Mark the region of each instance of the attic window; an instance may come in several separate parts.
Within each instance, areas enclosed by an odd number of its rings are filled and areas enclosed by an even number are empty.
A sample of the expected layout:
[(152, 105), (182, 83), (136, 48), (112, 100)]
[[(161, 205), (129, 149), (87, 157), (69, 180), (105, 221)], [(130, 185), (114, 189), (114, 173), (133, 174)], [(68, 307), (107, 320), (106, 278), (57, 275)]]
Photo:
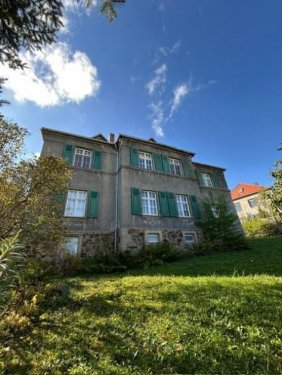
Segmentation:
[(242, 186), (238, 191), (239, 194), (244, 193), (244, 188)]

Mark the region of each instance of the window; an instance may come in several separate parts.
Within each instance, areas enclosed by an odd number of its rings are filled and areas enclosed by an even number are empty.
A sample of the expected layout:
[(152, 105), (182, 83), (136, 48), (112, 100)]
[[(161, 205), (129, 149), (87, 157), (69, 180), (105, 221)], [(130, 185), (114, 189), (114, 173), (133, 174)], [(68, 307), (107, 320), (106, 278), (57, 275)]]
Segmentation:
[(76, 217), (84, 217), (85, 215), (86, 206), (87, 198), (87, 192), (83, 191), (70, 190), (68, 193), (66, 205), (65, 210), (65, 216)]
[(210, 175), (207, 173), (202, 173), (202, 177), (204, 185), (205, 186), (213, 187), (212, 181)]
[(160, 237), (158, 233), (148, 233), (147, 236), (147, 243), (150, 244), (156, 244), (160, 242)]
[(217, 218), (219, 217), (220, 212), (217, 206), (211, 206), (211, 210), (213, 214), (214, 217)]
[(179, 175), (181, 175), (181, 171), (180, 162), (178, 159), (170, 158), (169, 159), (169, 166), (170, 174)]
[(79, 148), (76, 148), (75, 151), (74, 161), (74, 165), (75, 167), (84, 168), (90, 168), (91, 164), (91, 151)]
[(253, 199), (249, 199), (248, 202), (248, 203), (251, 208), (255, 208), (257, 205), (257, 199), (255, 198), (251, 198)]
[(78, 251), (78, 247), (79, 239), (78, 237), (65, 237), (63, 247), (64, 251), (72, 255), (76, 255)]
[(176, 195), (176, 199), (178, 214), (178, 216), (183, 217), (190, 217), (191, 215), (189, 207), (188, 200), (187, 196), (183, 195)]
[(192, 244), (196, 243), (196, 238), (194, 233), (184, 233), (184, 242), (187, 244)]
[(235, 206), (236, 211), (238, 212), (242, 211), (242, 208), (240, 203), (239, 202), (234, 204)]
[(143, 169), (152, 170), (153, 168), (152, 159), (152, 155), (149, 153), (143, 152), (139, 152), (139, 167)]
[(157, 197), (156, 192), (148, 191), (142, 191), (141, 197), (142, 203), (142, 214), (145, 215), (158, 215), (157, 202)]

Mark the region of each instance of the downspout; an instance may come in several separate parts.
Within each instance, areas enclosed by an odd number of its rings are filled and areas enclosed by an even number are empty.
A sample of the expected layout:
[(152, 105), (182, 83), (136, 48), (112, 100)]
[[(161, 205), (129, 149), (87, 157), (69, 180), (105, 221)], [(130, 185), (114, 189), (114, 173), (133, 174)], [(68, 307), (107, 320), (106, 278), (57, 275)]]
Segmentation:
[(116, 174), (115, 172), (116, 177), (115, 184), (115, 226), (114, 245), (114, 249), (116, 253), (117, 251), (117, 238), (118, 234), (119, 216), (119, 204), (118, 200), (119, 196), (119, 175), (118, 177), (119, 169), (119, 151), (117, 143), (115, 143), (116, 157)]

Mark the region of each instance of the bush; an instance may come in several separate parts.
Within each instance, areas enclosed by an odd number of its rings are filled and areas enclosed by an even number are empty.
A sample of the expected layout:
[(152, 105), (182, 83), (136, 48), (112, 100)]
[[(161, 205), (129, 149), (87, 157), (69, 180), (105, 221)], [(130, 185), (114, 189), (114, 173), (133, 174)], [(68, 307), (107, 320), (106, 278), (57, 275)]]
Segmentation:
[(247, 237), (268, 237), (277, 235), (281, 234), (281, 228), (278, 223), (268, 220), (270, 219), (255, 218), (251, 218), (253, 219), (248, 219), (244, 221), (242, 225), (244, 230)]
[(145, 268), (154, 265), (158, 265), (178, 259), (181, 254), (174, 250), (168, 242), (164, 242), (156, 245), (145, 246), (138, 252), (134, 254), (130, 251), (126, 251), (114, 253), (98, 254), (93, 257), (88, 257), (81, 260), (81, 263), (77, 270), (80, 273), (96, 273), (115, 272), (119, 272), (134, 268)]

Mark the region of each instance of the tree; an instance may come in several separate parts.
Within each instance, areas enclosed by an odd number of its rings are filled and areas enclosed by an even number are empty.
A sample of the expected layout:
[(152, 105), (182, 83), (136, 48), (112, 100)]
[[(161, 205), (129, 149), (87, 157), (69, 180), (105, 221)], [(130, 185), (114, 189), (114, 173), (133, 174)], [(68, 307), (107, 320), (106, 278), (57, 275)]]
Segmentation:
[(203, 231), (204, 239), (204, 246), (210, 247), (213, 250), (221, 250), (225, 251), (246, 248), (247, 246), (242, 230), (239, 226), (238, 217), (233, 213), (225, 200), (224, 196), (222, 196), (215, 202), (212, 198), (204, 200), (204, 204), (206, 215), (206, 220), (196, 223), (197, 226)]
[[(63, 27), (62, 14), (64, 6), (62, 0), (0, 0), (0, 63), (7, 63), (13, 68), (23, 68), (26, 66), (21, 59), (20, 54), (21, 50), (28, 50), (32, 51), (39, 50), (44, 46), (54, 43), (57, 39), (56, 33)], [(127, 0), (101, 0), (101, 12), (106, 13), (110, 21), (114, 20), (117, 16), (116, 9), (116, 5), (124, 2)], [(85, 5), (88, 7), (92, 5), (93, 0), (85, 0)], [(83, 0), (77, 0), (78, 2)]]
[[(282, 161), (281, 159), (276, 161), (274, 165), (274, 169), (270, 173), (273, 179), (274, 179), (274, 183), (271, 188), (266, 194), (266, 198), (273, 212), (274, 218), (278, 220), (279, 223), (282, 223)], [(282, 151), (282, 147), (277, 150)]]
[[(58, 243), (64, 234), (63, 225), (61, 219), (61, 213), (62, 205), (58, 197), (66, 191), (68, 183), (70, 179), (70, 173), (64, 160), (53, 157), (35, 158), (28, 160), (21, 160), (17, 162), (16, 158), (19, 158), (26, 130), (19, 127), (2, 119), (5, 124), (0, 131), (0, 139), (2, 139), (2, 146), (0, 149), (0, 163), (3, 167), (0, 170), (0, 238), (3, 240), (11, 237), (20, 232), (20, 241), (23, 242), (30, 251), (43, 254), (49, 253), (57, 249)], [(10, 155), (6, 156), (6, 150), (12, 150)]]

